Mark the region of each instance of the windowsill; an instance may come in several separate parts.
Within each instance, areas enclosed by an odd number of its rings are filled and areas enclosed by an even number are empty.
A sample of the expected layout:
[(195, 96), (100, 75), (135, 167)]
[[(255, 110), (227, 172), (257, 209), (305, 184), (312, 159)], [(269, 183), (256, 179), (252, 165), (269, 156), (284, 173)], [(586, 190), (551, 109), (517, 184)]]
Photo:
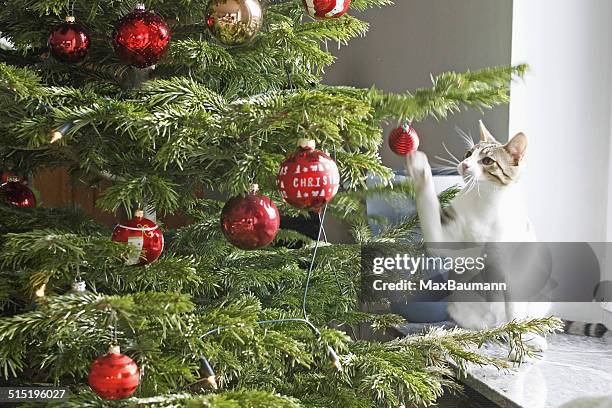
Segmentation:
[[(600, 339), (559, 334), (548, 337), (549, 349), (538, 358), (524, 363), (520, 366), (507, 371), (500, 371), (492, 367), (484, 367), (472, 366), (468, 368), (467, 376), (461, 378), (462, 382), (501, 407), (534, 408), (556, 408), (563, 404), (578, 398), (603, 396), (612, 394), (612, 342)], [(500, 345), (486, 344), (479, 350), (483, 353), (503, 358), (508, 355), (507, 349)], [(409, 324), (399, 329), (405, 334), (412, 334), (423, 329), (424, 325)]]

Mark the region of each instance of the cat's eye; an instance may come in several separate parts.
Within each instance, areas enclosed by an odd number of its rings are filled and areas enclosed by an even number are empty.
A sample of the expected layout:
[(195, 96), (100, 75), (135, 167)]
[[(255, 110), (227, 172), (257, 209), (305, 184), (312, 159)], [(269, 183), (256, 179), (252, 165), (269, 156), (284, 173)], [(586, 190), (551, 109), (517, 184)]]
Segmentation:
[(465, 157), (466, 159), (472, 156), (472, 151), (468, 151), (465, 153)]
[(481, 160), (482, 164), (487, 165), (492, 165), (495, 161), (489, 157), (486, 157)]

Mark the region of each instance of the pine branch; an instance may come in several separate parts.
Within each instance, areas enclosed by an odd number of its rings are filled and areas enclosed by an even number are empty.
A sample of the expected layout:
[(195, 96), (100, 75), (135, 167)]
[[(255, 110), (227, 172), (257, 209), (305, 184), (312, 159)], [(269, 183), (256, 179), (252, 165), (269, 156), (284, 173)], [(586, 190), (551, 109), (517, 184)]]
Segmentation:
[(464, 107), (487, 109), (499, 104), (503, 104), (509, 102), (509, 83), (513, 77), (522, 78), (528, 68), (525, 64), (512, 67), (505, 67), (487, 68), (482, 70), (460, 74), (452, 72), (445, 73), (432, 78), (433, 88), (426, 88), (402, 95), (385, 95), (373, 88), (370, 92), (370, 97), (380, 119), (392, 118), (421, 120), (427, 116), (432, 116), (439, 119), (446, 118), (448, 114), (458, 112)]
[(507, 342), (509, 353), (513, 350), (519, 360), (534, 354), (525, 344), (524, 336), (528, 334), (535, 334), (546, 335), (562, 331), (563, 325), (559, 319), (552, 317), (538, 319), (524, 320), (515, 320), (495, 328), (478, 331), (469, 331), (459, 328), (448, 330), (434, 328), (422, 336), (412, 336), (392, 343), (388, 346), (392, 348), (414, 347), (431, 350), (436, 349), (447, 359), (451, 359), (464, 372), (469, 363), (481, 365), (491, 365), (501, 368), (509, 368), (509, 362), (469, 350), (475, 348), (480, 348), (485, 342), (492, 342), (500, 344)]

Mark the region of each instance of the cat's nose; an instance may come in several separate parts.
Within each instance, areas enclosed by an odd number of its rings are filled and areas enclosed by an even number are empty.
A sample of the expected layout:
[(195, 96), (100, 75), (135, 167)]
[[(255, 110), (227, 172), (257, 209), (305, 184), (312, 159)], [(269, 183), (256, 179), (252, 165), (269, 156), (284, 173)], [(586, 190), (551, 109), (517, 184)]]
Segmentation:
[(469, 168), (469, 165), (468, 164), (464, 162), (463, 164), (462, 162), (462, 169), (465, 173)]

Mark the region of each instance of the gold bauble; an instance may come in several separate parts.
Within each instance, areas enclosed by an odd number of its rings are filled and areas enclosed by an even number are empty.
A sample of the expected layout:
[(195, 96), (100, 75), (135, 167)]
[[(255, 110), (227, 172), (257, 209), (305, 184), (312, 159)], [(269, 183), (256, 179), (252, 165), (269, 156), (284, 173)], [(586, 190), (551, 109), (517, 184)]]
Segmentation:
[(230, 46), (240, 45), (248, 42), (256, 36), (261, 28), (263, 20), (263, 14), (261, 6), (258, 0), (211, 0), (206, 11), (206, 23), (212, 35), (223, 44)]

